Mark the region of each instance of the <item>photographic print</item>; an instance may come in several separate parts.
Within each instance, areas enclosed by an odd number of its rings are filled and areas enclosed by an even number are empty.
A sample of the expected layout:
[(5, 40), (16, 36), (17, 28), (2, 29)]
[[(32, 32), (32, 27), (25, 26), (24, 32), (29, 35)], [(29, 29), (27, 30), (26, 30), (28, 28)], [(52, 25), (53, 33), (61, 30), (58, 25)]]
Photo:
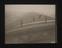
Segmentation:
[(34, 4), (30, 5), (25, 5), (21, 4), (17, 5), (13, 4), (14, 5), (10, 4), (5, 4), (5, 43), (8, 44), (14, 44), (29, 43), (56, 43), (56, 25), (55, 21), (56, 23), (55, 9), (55, 5), (48, 5), (44, 4), (43, 6), (43, 4), (37, 5), (32, 5)]

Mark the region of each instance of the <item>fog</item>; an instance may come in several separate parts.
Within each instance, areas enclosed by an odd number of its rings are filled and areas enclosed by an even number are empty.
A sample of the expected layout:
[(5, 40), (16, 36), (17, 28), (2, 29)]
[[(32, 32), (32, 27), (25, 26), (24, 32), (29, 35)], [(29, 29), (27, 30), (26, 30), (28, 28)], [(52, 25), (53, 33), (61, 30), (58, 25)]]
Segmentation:
[(56, 28), (55, 25), (56, 27), (55, 20), (55, 5), (22, 5), (20, 4), (16, 5), (12, 4), (14, 5), (8, 4), (6, 4), (5, 7), (5, 43), (10, 43), (8, 44), (12, 43), (10, 44), (15, 43), (55, 43), (56, 41)]
[(55, 16), (55, 5), (5, 5), (5, 13), (12, 15), (18, 16), (24, 14), (26, 12), (36, 12), (50, 16)]
[[(38, 18), (39, 15), (44, 15), (52, 17), (56, 18), (55, 17), (55, 5), (11, 5), (7, 4), (9, 5), (5, 5), (5, 30), (7, 31), (8, 29), (8, 31), (12, 29), (14, 29), (20, 27), (20, 25), (19, 27), (21, 19), (23, 20), (23, 24), (24, 23), (32, 22), (33, 15), (36, 19), (36, 21), (40, 20)], [(43, 17), (42, 20), (44, 19)]]

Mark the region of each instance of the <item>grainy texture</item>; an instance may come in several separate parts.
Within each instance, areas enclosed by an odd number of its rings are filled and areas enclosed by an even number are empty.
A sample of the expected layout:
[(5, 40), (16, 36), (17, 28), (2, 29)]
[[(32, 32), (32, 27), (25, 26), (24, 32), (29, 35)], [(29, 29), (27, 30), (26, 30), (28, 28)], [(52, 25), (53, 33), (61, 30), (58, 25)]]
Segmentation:
[(5, 5), (5, 43), (9, 44), (20, 43), (55, 43), (56, 41), (56, 30), (55, 25), (56, 27), (55, 20), (55, 5)]
[(53, 23), (49, 23), (49, 26), (48, 24), (45, 26), (43, 26), (40, 24), (35, 25), (39, 27), (35, 27), (35, 26), (27, 29), (27, 28), (23, 30), (19, 30), (17, 31), (11, 32), (7, 34), (6, 35), (5, 40), (6, 38), (5, 42), (8, 43), (48, 43), (55, 42), (55, 24)]

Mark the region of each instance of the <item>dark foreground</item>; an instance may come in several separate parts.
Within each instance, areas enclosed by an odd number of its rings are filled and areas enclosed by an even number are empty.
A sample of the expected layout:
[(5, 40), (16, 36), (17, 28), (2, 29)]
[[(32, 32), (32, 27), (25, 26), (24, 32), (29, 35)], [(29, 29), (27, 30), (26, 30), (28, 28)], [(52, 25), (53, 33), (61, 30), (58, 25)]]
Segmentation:
[(43, 24), (44, 25), (39, 24), (34, 26), (38, 26), (36, 27), (32, 27), (32, 25), (30, 29), (29, 27), (27, 30), (27, 28), (23, 30), (20, 30), (8, 33), (9, 34), (5, 34), (5, 43), (11, 44), (9, 43), (13, 44), (11, 43), (55, 43), (55, 38), (56, 40), (55, 35), (55, 23), (48, 23), (47, 25)]

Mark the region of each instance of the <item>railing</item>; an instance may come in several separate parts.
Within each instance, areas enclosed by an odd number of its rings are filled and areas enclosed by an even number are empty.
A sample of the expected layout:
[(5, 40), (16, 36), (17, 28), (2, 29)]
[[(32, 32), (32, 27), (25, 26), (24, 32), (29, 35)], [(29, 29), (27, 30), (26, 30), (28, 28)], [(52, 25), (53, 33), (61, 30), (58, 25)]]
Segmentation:
[[(44, 21), (35, 22), (24, 24), (20, 27), (19, 25), (19, 28), (14, 29), (9, 31), (7, 31), (7, 33), (11, 32), (15, 32), (19, 30), (22, 30), (34, 27), (39, 27), (41, 25), (42, 26), (46, 26), (55, 24), (55, 20), (50, 20), (49, 22), (48, 20), (46, 24)], [(39, 23), (40, 23), (40, 24), (39, 25)], [(31, 26), (32, 25), (34, 26)]]
[[(41, 25), (45, 24), (46, 25), (50, 23), (55, 23), (55, 20), (51, 19), (53, 20), (48, 20), (48, 16), (45, 16), (44, 20), (43, 21), (39, 20), (41, 21), (36, 21), (35, 17), (33, 15), (32, 22), (30, 23), (25, 23), (24, 25), (23, 20), (23, 19), (20, 20), (20, 24), (18, 25), (16, 25), (18, 26), (14, 28), (10, 28), (12, 29), (6, 32), (12, 32), (14, 29), (14, 31), (20, 29), (18, 28), (23, 29), (24, 27), (28, 27), (32, 25), (34, 26), (35, 25), (40, 25), (41, 23)], [(38, 18), (39, 19), (43, 18), (42, 17), (41, 14)]]
[[(23, 20), (21, 18), (21, 27), (23, 27), (25, 25), (29, 25), (39, 23), (43, 22), (41, 23), (47, 23), (49, 21), (53, 21), (54, 22), (56, 20), (48, 20), (48, 17), (46, 15), (44, 19), (46, 20), (43, 21), (37, 21), (37, 23), (34, 16), (33, 15), (32, 22), (31, 23), (23, 24)], [(41, 15), (37, 18), (40, 19), (41, 19), (42, 16)]]

